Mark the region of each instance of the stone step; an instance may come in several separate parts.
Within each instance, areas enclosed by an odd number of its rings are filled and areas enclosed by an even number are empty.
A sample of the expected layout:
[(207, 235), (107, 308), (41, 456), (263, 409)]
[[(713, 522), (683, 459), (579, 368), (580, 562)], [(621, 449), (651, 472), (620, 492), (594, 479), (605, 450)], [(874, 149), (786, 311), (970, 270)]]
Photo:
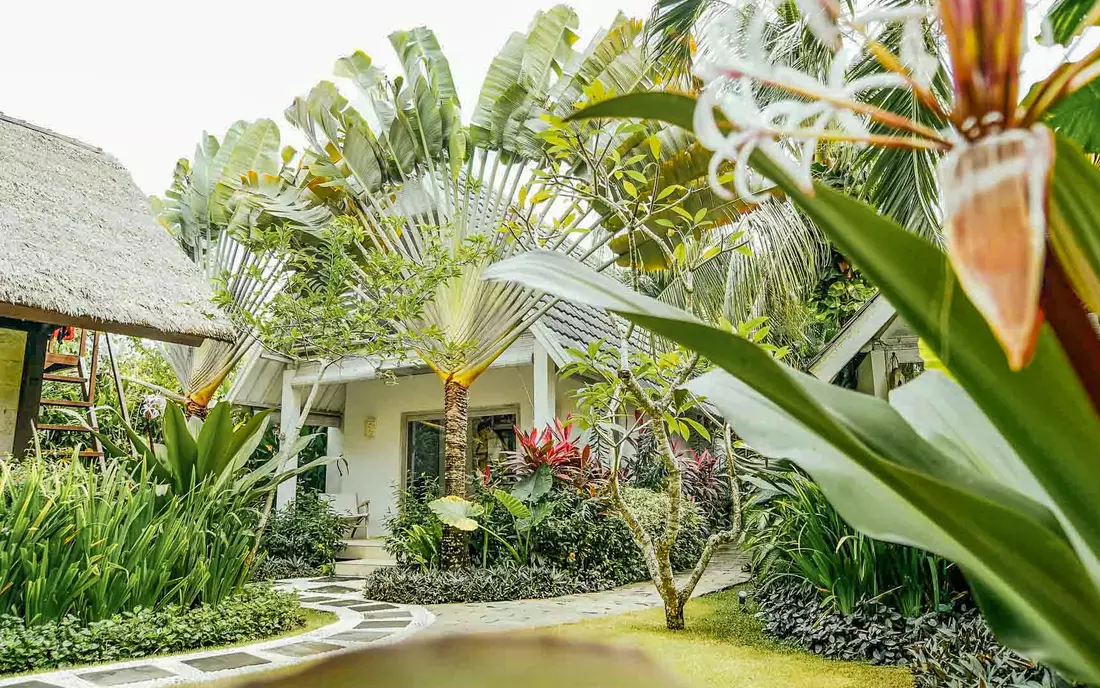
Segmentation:
[(385, 549), (385, 542), (384, 538), (370, 538), (366, 539), (358, 539), (346, 540), (344, 549), (336, 555), (338, 559), (383, 559), (392, 561), (392, 557)]
[(334, 573), (339, 576), (347, 576), (364, 577), (372, 571), (382, 568), (394, 566), (396, 562), (391, 558), (380, 559), (378, 558), (361, 558), (357, 559), (339, 560), (335, 562)]

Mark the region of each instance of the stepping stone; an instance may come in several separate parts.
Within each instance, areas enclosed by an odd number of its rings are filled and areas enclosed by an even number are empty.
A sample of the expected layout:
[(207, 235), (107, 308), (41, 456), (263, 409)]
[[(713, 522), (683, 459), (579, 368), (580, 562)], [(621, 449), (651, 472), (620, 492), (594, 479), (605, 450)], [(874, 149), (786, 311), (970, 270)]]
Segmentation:
[(411, 618), (412, 614), (410, 612), (403, 610), (392, 610), (388, 611), (371, 611), (362, 613), (365, 619), (386, 619)]
[(187, 665), (205, 672), (213, 672), (271, 663), (269, 660), (243, 652), (213, 655), (184, 661)]
[(309, 582), (328, 583), (347, 582), (359, 580), (366, 580), (353, 576), (329, 576), (312, 579)]
[(5, 688), (62, 688), (60, 686), (36, 680), (29, 681), (12, 684), (8, 684)]
[(77, 676), (98, 686), (115, 686), (176, 676), (176, 674), (152, 665), (138, 665), (116, 669), (83, 673)]
[(308, 597), (301, 597), (300, 600), (301, 603), (314, 603), (312, 604), (324, 603), (335, 599), (336, 598), (325, 596), (312, 596)]
[(384, 621), (373, 620), (361, 622), (355, 626), (355, 630), (372, 629), (398, 629), (403, 628), (409, 624), (412, 619), (398, 619), (400, 620)]
[(338, 600), (333, 602), (323, 603), (327, 606), (334, 607), (353, 607), (361, 604), (361, 600), (352, 599), (350, 600)]
[(338, 594), (358, 592), (355, 588), (354, 588), (337, 585), (329, 585), (316, 588), (307, 591), (313, 593)]
[(334, 644), (316, 641), (301, 641), (269, 649), (268, 651), (292, 657), (305, 657), (337, 650), (346, 649), (343, 646)]
[(328, 637), (327, 639), (337, 641), (361, 643), (369, 643), (392, 634), (391, 631), (368, 631), (349, 631), (336, 634)]
[(369, 603), (354, 607), (351, 607), (354, 611), (367, 612), (398, 609), (395, 605), (384, 603)]

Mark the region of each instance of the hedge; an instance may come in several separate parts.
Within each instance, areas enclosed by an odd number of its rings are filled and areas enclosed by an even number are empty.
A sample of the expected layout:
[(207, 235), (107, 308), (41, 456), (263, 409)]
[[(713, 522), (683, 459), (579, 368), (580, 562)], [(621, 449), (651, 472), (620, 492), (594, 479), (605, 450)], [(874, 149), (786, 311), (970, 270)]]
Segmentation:
[(289, 631), (304, 625), (305, 621), (296, 595), (277, 591), (267, 586), (251, 586), (215, 605), (183, 610), (175, 606), (157, 610), (140, 609), (86, 624), (72, 615), (53, 621), (28, 626), (22, 618), (10, 615), (0, 616), (0, 674), (55, 668), (71, 665), (115, 661), (257, 640)]

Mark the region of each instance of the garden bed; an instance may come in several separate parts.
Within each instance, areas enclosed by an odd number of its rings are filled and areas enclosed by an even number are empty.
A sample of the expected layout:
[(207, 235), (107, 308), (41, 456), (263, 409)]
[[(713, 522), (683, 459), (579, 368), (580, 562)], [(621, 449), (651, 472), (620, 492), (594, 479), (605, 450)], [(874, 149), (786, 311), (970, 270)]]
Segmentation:
[(0, 675), (171, 654), (253, 642), (291, 633), (300, 633), (331, 621), (331, 617), (300, 608), (297, 595), (277, 591), (267, 586), (250, 586), (240, 593), (229, 597), (216, 606), (202, 606), (187, 610), (171, 607), (156, 611), (139, 609), (87, 624), (72, 616), (41, 624), (27, 625), (19, 617), (0, 616)]

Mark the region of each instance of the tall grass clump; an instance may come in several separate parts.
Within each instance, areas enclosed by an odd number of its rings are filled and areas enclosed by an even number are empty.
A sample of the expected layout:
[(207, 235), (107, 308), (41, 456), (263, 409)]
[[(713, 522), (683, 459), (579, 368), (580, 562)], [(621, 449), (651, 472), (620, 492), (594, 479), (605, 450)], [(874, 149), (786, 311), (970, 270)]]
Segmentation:
[(801, 473), (792, 471), (772, 476), (768, 490), (762, 493), (749, 509), (747, 543), (759, 581), (765, 584), (783, 582), (790, 584), (806, 583), (815, 590), (824, 609), (850, 615), (861, 600), (877, 600), (909, 617), (940, 609), (950, 604), (961, 583), (959, 573), (949, 561), (919, 549), (872, 539), (852, 529), (829, 503), (818, 485)]
[(139, 608), (157, 610), (169, 606), (188, 608), (203, 604), (214, 604), (241, 590), (248, 577), (257, 519), (254, 493), (211, 481), (198, 482), (192, 489), (180, 495), (151, 479), (143, 469), (130, 473), (131, 462), (111, 461), (89, 468), (77, 461), (52, 463), (39, 457), (15, 463), (0, 461), (0, 615), (17, 616), (30, 626), (71, 615), (87, 623)]

